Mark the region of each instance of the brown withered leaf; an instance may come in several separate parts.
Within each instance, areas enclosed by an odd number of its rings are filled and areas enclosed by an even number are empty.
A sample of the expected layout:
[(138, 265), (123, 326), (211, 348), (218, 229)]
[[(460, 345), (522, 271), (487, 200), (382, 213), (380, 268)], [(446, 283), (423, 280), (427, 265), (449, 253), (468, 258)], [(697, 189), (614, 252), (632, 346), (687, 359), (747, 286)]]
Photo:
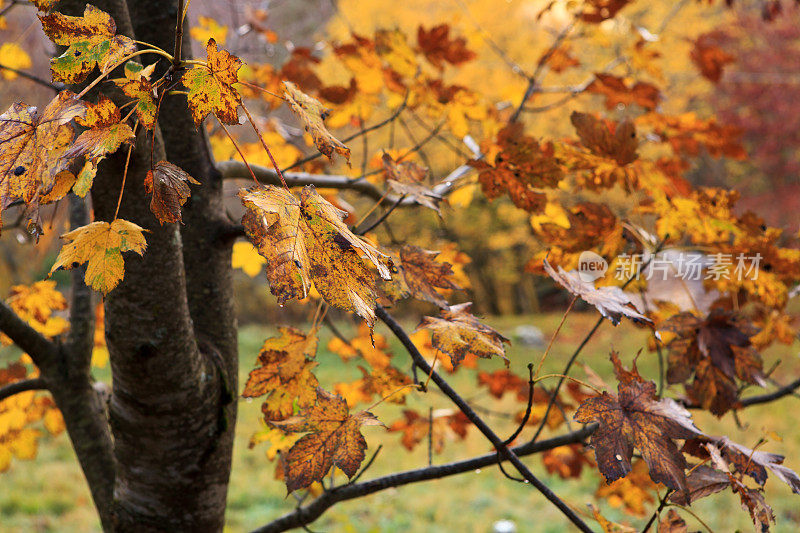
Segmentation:
[(496, 141), (499, 149), (492, 164), (482, 160), (474, 160), (469, 163), (479, 172), (479, 179), (484, 194), (491, 200), (506, 193), (518, 208), (531, 212), (540, 212), (547, 203), (546, 195), (539, 189), (555, 187), (563, 177), (563, 171), (554, 156), (554, 148), (552, 143), (540, 143), (532, 137), (524, 135), (522, 124), (514, 123), (505, 127), (498, 133)]
[(615, 160), (618, 165), (623, 166), (632, 162), (638, 157), (636, 153), (638, 145), (635, 127), (632, 122), (626, 121), (618, 124), (605, 122), (587, 113), (573, 112), (570, 117), (571, 122), (575, 128), (582, 144), (594, 154)]
[(659, 89), (650, 83), (638, 81), (632, 86), (628, 86), (624, 79), (608, 74), (596, 73), (595, 78), (586, 89), (587, 92), (603, 95), (605, 99), (605, 107), (610, 110), (614, 109), (619, 105), (627, 106), (632, 104), (636, 104), (648, 110), (652, 110), (657, 106), (661, 96)]
[(387, 290), (391, 299), (396, 300), (409, 295), (420, 300), (431, 302), (441, 307), (446, 307), (450, 305), (438, 289), (449, 291), (462, 289), (453, 280), (454, 273), (451, 265), (446, 262), (440, 262), (436, 260), (439, 252), (425, 250), (414, 245), (405, 244), (400, 250), (399, 261), (394, 264), (398, 272), (393, 273), (392, 280), (385, 283), (395, 285), (392, 289)]
[(598, 488), (595, 493), (596, 497), (606, 499), (612, 507), (624, 509), (626, 513), (638, 516), (643, 516), (648, 513), (648, 504), (655, 501), (654, 495), (657, 490), (657, 486), (649, 477), (646, 463), (638, 459), (633, 465), (632, 470), (626, 477), (607, 483), (601, 479)]
[(582, 445), (578, 444), (571, 444), (558, 447), (545, 451), (542, 456), (542, 460), (546, 470), (552, 474), (556, 474), (563, 479), (579, 478), (584, 466), (594, 467), (594, 462), (588, 458)]
[[(667, 379), (668, 383), (686, 383), (686, 390), (691, 399), (718, 416), (735, 407), (738, 400), (739, 390), (736, 379), (744, 383), (765, 386), (761, 358), (749, 339), (757, 333), (757, 329), (740, 315), (716, 307), (704, 318), (685, 312), (674, 315), (658, 327), (660, 331), (674, 333), (676, 337), (667, 344), (669, 349)], [(694, 375), (692, 383), (686, 382)]]
[(596, 288), (592, 282), (583, 281), (577, 271), (566, 272), (559, 266), (557, 271), (551, 266), (547, 260), (543, 259), (544, 271), (560, 285), (565, 288), (571, 293), (578, 296), (588, 303), (594, 306), (602, 315), (610, 320), (614, 325), (618, 325), (623, 315), (636, 322), (648, 324), (652, 324), (651, 320), (639, 312), (631, 302), (630, 298), (621, 288), (614, 286), (607, 286)]
[(62, 91), (41, 111), (21, 103), (15, 103), (4, 113), (0, 117), (0, 211), (5, 209), (14, 201), (21, 200), (26, 203), (31, 203), (39, 196), (47, 194), (55, 186), (58, 174), (65, 170), (70, 161), (63, 156), (76, 136), (70, 121), (85, 114), (85, 104), (76, 98), (74, 94), (68, 91)]
[(557, 73), (562, 72), (571, 67), (579, 66), (580, 62), (570, 53), (571, 51), (569, 45), (564, 44), (555, 49), (549, 55), (543, 54), (538, 63), (539, 64), (546, 62), (549, 69)]
[(458, 65), (473, 59), (477, 55), (466, 47), (466, 39), (462, 37), (451, 39), (449, 35), (450, 29), (449, 25), (445, 24), (441, 24), (426, 30), (423, 26), (419, 26), (417, 32), (417, 41), (419, 48), (431, 64), (442, 71), (445, 62), (454, 65)]
[(673, 492), (668, 500), (683, 505), (690, 504), (697, 500), (724, 490), (730, 486), (730, 481), (729, 474), (704, 465), (695, 466), (687, 477), (687, 489)]
[(718, 39), (716, 33), (713, 32), (701, 35), (695, 40), (693, 48), (690, 53), (690, 57), (693, 62), (700, 70), (703, 76), (714, 83), (718, 83), (722, 76), (725, 65), (733, 63), (737, 58), (721, 49), (716, 43)]
[(84, 197), (90, 190), (100, 161), (110, 154), (115, 152), (124, 144), (131, 144), (135, 137), (133, 130), (122, 119), (121, 111), (108, 97), (101, 95), (97, 104), (87, 104), (87, 111), (85, 119), (78, 118), (77, 122), (88, 129), (80, 134), (75, 140), (72, 146), (65, 152), (63, 157), (70, 159), (83, 156), (86, 161), (82, 169), (78, 174), (76, 182), (72, 189), (79, 197)]
[(471, 353), (482, 358), (489, 358), (496, 356), (503, 358), (508, 366), (509, 362), (505, 355), (504, 343), (511, 342), (495, 330), (479, 322), (471, 313), (471, 302), (457, 305), (442, 309), (440, 313), (440, 318), (425, 316), (417, 327), (417, 331), (424, 328), (430, 330), (432, 335), (431, 342), (433, 347), (450, 357), (451, 364), (455, 367), (463, 361), (467, 354)]
[(315, 403), (302, 411), (299, 415), (282, 421), (270, 422), (274, 426), (288, 433), (307, 432), (304, 436), (295, 443), (284, 456), (284, 474), (288, 493), (307, 487), (316, 481), (321, 481), (333, 466), (338, 467), (349, 477), (353, 477), (364, 459), (367, 443), (360, 431), (362, 425), (384, 425), (371, 413), (364, 411), (351, 415), (346, 402), (340, 397), (317, 388)]
[(280, 336), (267, 339), (260, 350), (257, 361), (260, 366), (251, 371), (242, 395), (245, 399), (268, 395), (261, 408), (266, 421), (283, 420), (293, 414), (295, 402), (301, 409), (311, 405), (316, 399), (316, 389), (319, 383), (311, 370), (319, 364), (314, 361), (318, 341), (315, 330), (307, 335), (292, 327), (279, 327)]
[(666, 515), (659, 521), (657, 529), (658, 533), (688, 533), (688, 528), (685, 522), (674, 509), (670, 509)]
[[(724, 461), (726, 470), (732, 466), (739, 474), (749, 476), (760, 485), (764, 485), (768, 476), (768, 470), (791, 488), (792, 492), (800, 494), (800, 476), (795, 472), (782, 464), (784, 460), (784, 456), (767, 452), (754, 450), (732, 441), (726, 437), (714, 437), (704, 436), (689, 440), (685, 443), (684, 450), (688, 453), (700, 458), (705, 459), (710, 457), (718, 461)], [(714, 457), (717, 452), (719, 457)]]
[(179, 167), (167, 161), (156, 162), (152, 170), (148, 171), (144, 183), (145, 189), (148, 194), (152, 194), (150, 209), (162, 225), (166, 223), (182, 222), (181, 213), (181, 208), (191, 195), (189, 184), (200, 185), (200, 183)]
[(438, 454), (442, 452), (446, 443), (457, 439), (461, 440), (465, 439), (467, 427), (471, 424), (462, 412), (448, 409), (437, 409), (432, 412), (430, 417), (426, 415), (424, 416), (413, 410), (404, 410), (402, 419), (396, 421), (388, 429), (392, 432), (402, 432), (401, 443), (409, 451), (413, 450), (416, 446), (430, 437), (433, 451)]
[(384, 153), (382, 157), (385, 178), (392, 189), (399, 194), (411, 199), (415, 199), (418, 203), (435, 211), (440, 215), (439, 203), (444, 199), (425, 186), (425, 179), (428, 173), (428, 169), (410, 161), (397, 163), (389, 154)]
[(588, 23), (600, 23), (613, 17), (632, 0), (586, 0), (584, 3), (584, 8), (580, 15), (580, 19)]
[(524, 379), (516, 374), (507, 369), (501, 369), (490, 373), (482, 371), (477, 374), (478, 386), (486, 386), (490, 394), (497, 399), (501, 399), (507, 391), (514, 393), (519, 401), (527, 401), (529, 388), (528, 380)]
[(334, 152), (344, 156), (349, 165), (350, 159), (350, 149), (334, 137), (327, 129), (323, 120), (328, 116), (329, 112), (318, 100), (304, 93), (293, 83), (289, 81), (284, 81), (285, 92), (284, 94), (293, 111), (299, 116), (305, 125), (305, 129), (310, 133), (318, 150), (325, 155), (332, 163)]
[(198, 127), (209, 113), (214, 113), (219, 120), (226, 124), (237, 124), (239, 120), (238, 111), (238, 106), (241, 102), (241, 97), (233, 85), (238, 82), (238, 71), (242, 65), (242, 61), (237, 57), (224, 50), (218, 49), (216, 41), (212, 38), (207, 43), (206, 49), (207, 55), (207, 65), (195, 65), (184, 73), (182, 81), (189, 93), (187, 98), (189, 107), (195, 123)]
[(657, 399), (655, 382), (643, 380), (634, 364), (631, 372), (624, 368), (616, 352), (612, 352), (611, 357), (618, 380), (618, 396), (605, 392), (600, 396), (585, 400), (574, 415), (575, 420), (585, 424), (594, 421), (601, 423), (591, 438), (591, 443), (595, 448), (598, 465), (601, 472), (610, 483), (627, 475), (632, 470), (631, 459), (634, 447), (638, 449), (649, 468), (651, 479), (674, 490), (686, 490), (685, 459), (672, 439), (688, 439), (702, 434), (693, 424), (690, 413), (670, 398)]
[(300, 200), (287, 189), (270, 186), (261, 186), (239, 191), (239, 196), (246, 209), (242, 222), (252, 242), (267, 261), (267, 273), (271, 290), (281, 304), (289, 299), (306, 297), (312, 282), (327, 303), (358, 314), (372, 327), (375, 319), (374, 313), (376, 294), (374, 277), (368, 265), (372, 264), (383, 279), (392, 279), (385, 261), (386, 256), (376, 248), (352, 233), (342, 221), (347, 215), (319, 195), (313, 186), (303, 187)]

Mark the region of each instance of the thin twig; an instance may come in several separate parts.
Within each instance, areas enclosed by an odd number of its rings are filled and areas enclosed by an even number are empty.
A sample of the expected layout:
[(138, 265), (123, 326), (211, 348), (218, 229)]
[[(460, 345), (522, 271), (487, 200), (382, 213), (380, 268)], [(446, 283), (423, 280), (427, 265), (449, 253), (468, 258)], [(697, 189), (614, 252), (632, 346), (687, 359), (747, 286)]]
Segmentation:
[(525, 479), (552, 503), (580, 530), (587, 533), (592, 532), (591, 528), (543, 482), (537, 478), (523, 462), (504, 444), (502, 439), (487, 425), (463, 399), (441, 376), (432, 369), (408, 336), (403, 327), (380, 306), (376, 310), (376, 314), (389, 328), (401, 342), (422, 371), (428, 373), (433, 381), (492, 444), (518, 471)]
[(377, 227), (383, 223), (391, 214), (403, 201), (403, 200), (408, 196), (404, 194), (398, 198), (394, 204), (379, 217), (375, 222), (371, 224), (367, 227), (362, 230), (354, 231), (355, 235), (364, 235)]
[(528, 421), (531, 414), (534, 395), (534, 388), (535, 386), (533, 368), (533, 363), (528, 363), (529, 379), (528, 385), (529, 385), (527, 405), (525, 413), (519, 425), (512, 435), (507, 438), (504, 442), (504, 444), (509, 445), (517, 438), (524, 428)]
[(29, 73), (15, 68), (0, 64), (0, 69), (6, 70), (14, 73), (38, 84), (53, 90), (57, 92), (62, 90), (65, 87), (58, 85), (54, 84)]

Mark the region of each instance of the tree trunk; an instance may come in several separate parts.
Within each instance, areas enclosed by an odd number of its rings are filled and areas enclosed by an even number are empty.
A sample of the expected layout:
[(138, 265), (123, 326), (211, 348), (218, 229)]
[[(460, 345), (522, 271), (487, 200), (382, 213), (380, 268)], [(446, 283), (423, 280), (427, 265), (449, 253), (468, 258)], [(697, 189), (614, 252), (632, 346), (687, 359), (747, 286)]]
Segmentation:
[[(186, 106), (175, 98), (162, 103), (161, 118), (170, 160), (188, 171), (204, 185), (193, 190), (193, 202), (185, 211), (184, 237), (176, 224), (160, 225), (149, 209), (150, 198), (144, 193), (143, 181), (150, 166), (150, 137), (140, 132), (128, 166), (119, 217), (145, 227), (148, 246), (143, 257), (125, 253), (125, 278), (106, 298), (106, 333), (113, 377), (113, 388), (109, 410), (116, 466), (113, 511), (114, 528), (118, 531), (221, 531), (224, 521), (235, 415), (236, 375), (236, 335), (230, 276), (230, 244), (216, 244), (222, 209), (221, 183), (212, 166), (202, 134), (187, 126), (187, 112), (170, 108)], [(176, 20), (173, 2), (132, 2), (136, 19), (132, 23), (124, 0), (106, 0), (97, 4), (116, 19), (118, 33), (134, 36), (134, 25), (143, 33), (135, 37), (170, 49)], [(124, 173), (126, 149), (101, 164), (91, 193), (96, 220), (113, 221)], [(153, 162), (166, 158), (161, 133), (156, 133)]]

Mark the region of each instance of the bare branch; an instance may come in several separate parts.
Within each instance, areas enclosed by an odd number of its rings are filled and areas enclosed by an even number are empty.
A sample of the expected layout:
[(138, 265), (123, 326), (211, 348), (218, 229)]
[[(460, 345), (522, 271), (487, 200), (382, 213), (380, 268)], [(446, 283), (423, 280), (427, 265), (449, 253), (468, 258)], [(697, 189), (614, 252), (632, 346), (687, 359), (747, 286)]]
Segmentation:
[[(38, 84), (58, 92), (64, 88), (63, 86), (57, 85), (49, 82), (25, 71), (19, 70), (15, 68), (0, 64), (0, 70), (6, 70), (14, 73)], [(10, 7), (16, 4), (11, 4), (7, 7)]]
[[(360, 483), (339, 486), (332, 489), (306, 506), (297, 509), (252, 532), (253, 533), (277, 533), (311, 523), (319, 517), (329, 508), (340, 502), (360, 498), (384, 490), (409, 484), (448, 477), (497, 464), (504, 459), (493, 452), (481, 456), (436, 466), (430, 466), (399, 472)], [(518, 457), (535, 454), (561, 446), (574, 443), (582, 442), (594, 432), (598, 425), (592, 424), (576, 431), (536, 443), (528, 443), (510, 449)]]
[(390, 329), (401, 342), (417, 365), (424, 373), (428, 374), (437, 386), (464, 414), (493, 445), (500, 454), (513, 465), (522, 476), (551, 502), (580, 530), (586, 532), (592, 532), (591, 528), (545, 484), (537, 478), (515, 453), (508, 448), (500, 437), (487, 425), (457, 392), (437, 373), (430, 366), (401, 326), (380, 305), (376, 310), (376, 314)]
[(0, 300), (0, 331), (6, 334), (12, 341), (32, 358), (35, 364), (41, 368), (45, 366), (56, 359), (58, 352), (57, 346), (34, 329), (24, 321), (4, 302)]
[[(289, 172), (283, 174), (287, 184), (291, 187), (310, 185), (321, 188), (329, 188), (343, 190), (350, 190), (390, 206), (398, 202), (399, 196), (390, 194), (384, 195), (383, 191), (368, 181), (343, 175), (337, 175), (315, 174), (303, 172)], [(246, 165), (240, 161), (230, 160), (216, 163), (216, 167), (225, 179), (250, 179), (251, 175)], [(466, 174), (469, 167), (462, 166), (453, 171), (441, 182), (432, 188), (432, 194), (441, 197), (448, 195), (454, 188), (455, 183)], [(277, 172), (271, 168), (251, 164), (250, 168), (260, 182), (275, 185), (281, 185)], [(402, 199), (399, 203), (399, 207), (406, 207), (420, 205), (414, 197)]]
[(37, 390), (44, 390), (48, 389), (46, 381), (40, 377), (38, 378), (26, 379), (12, 383), (3, 387), (0, 387), (0, 402), (16, 394), (28, 391)]

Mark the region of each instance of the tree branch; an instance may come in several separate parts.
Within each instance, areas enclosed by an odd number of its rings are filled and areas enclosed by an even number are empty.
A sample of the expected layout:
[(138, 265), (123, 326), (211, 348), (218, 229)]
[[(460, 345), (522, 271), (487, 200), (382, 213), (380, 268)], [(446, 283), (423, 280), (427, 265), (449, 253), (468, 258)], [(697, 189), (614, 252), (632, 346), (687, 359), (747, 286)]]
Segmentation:
[(506, 446), (501, 438), (484, 422), (458, 393), (437, 373), (430, 366), (403, 329), (382, 307), (378, 306), (376, 314), (390, 329), (401, 342), (409, 353), (416, 364), (424, 373), (429, 375), (434, 382), (493, 445), (499, 454), (505, 457), (531, 485), (537, 489), (567, 517), (579, 530), (586, 532), (592, 532), (591, 528), (567, 505), (529, 470), (516, 454)]
[(33, 360), (35, 364), (41, 368), (54, 361), (57, 356), (58, 350), (57, 346), (34, 329), (24, 321), (4, 302), (0, 300), (0, 332), (4, 333), (20, 348), (27, 353)]
[[(252, 533), (277, 533), (309, 524), (318, 518), (329, 508), (340, 502), (360, 498), (380, 491), (413, 483), (448, 477), (493, 465), (506, 460), (493, 452), (481, 456), (436, 466), (430, 466), (399, 472), (360, 483), (339, 486), (330, 490), (305, 507), (301, 507), (253, 531)], [(536, 443), (527, 443), (510, 449), (518, 457), (535, 454), (561, 446), (583, 441), (595, 431), (597, 424), (592, 424), (576, 431)]]
[(48, 389), (46, 381), (40, 377), (38, 378), (26, 379), (12, 383), (3, 387), (0, 387), (0, 402), (16, 394), (28, 391), (37, 390), (44, 390)]
[[(38, 84), (58, 92), (64, 88), (63, 86), (56, 85), (34, 75), (24, 71), (15, 68), (0, 64), (0, 70), (6, 70), (14, 73)], [(9, 5), (15, 5), (14, 3)]]
[[(337, 175), (315, 174), (303, 172), (284, 172), (283, 176), (290, 187), (298, 187), (308, 185), (313, 185), (320, 188), (328, 188), (353, 191), (390, 206), (398, 202), (399, 196), (390, 194), (384, 195), (383, 191), (368, 181), (343, 175)], [(251, 175), (246, 165), (239, 161), (230, 160), (219, 162), (215, 165), (224, 179), (250, 179)], [(432, 189), (432, 194), (443, 198), (452, 191), (457, 180), (464, 176), (469, 168), (458, 167)], [(250, 167), (258, 180), (263, 183), (274, 185), (281, 185), (277, 172), (272, 168), (250, 164)], [(398, 207), (405, 207), (419, 205), (416, 199), (412, 197), (403, 199), (399, 203)]]

